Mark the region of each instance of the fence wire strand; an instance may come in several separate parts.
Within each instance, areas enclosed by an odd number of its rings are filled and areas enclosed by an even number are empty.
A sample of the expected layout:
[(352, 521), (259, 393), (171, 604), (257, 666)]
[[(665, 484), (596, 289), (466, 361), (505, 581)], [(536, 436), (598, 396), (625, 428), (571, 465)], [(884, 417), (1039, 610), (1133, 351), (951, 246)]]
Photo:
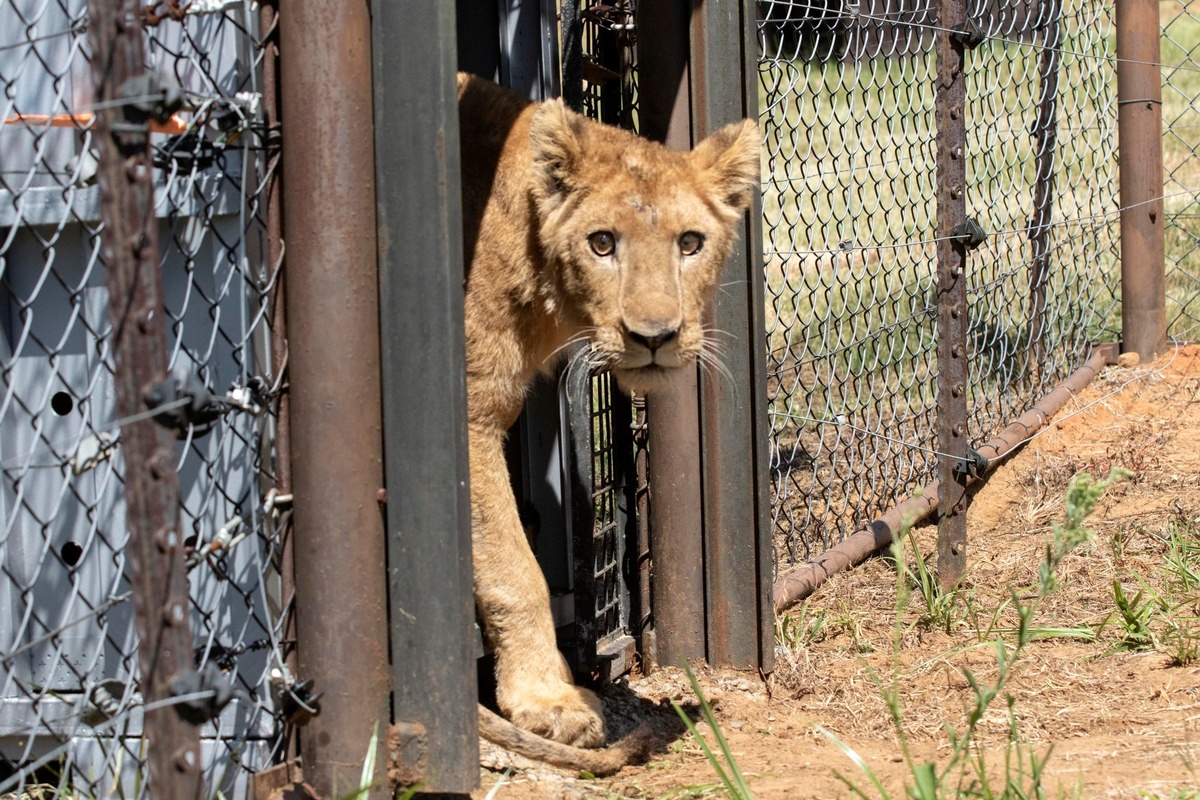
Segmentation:
[[(104, 272), (99, 250), (100, 208), (91, 146), (92, 68), (88, 60), (85, 0), (0, 0), (0, 365), (4, 378), (0, 409), (0, 666), (0, 792), (21, 796), (33, 785), (53, 786), (61, 796), (145, 797), (144, 760), (133, 612), (125, 569), (124, 465), (115, 406)], [(202, 762), (210, 791), (245, 797), (250, 774), (272, 763), (284, 742), (284, 724), (275, 699), (287, 680), (285, 620), (292, 599), (280, 576), (281, 535), (289, 515), (267, 500), (275, 484), (275, 417), (284, 364), (272, 363), (271, 305), (280, 265), (268, 259), (265, 193), (277, 161), (261, 102), (264, 43), (256, 5), (239, 1), (200, 6), (178, 20), (165, 17), (146, 30), (147, 66), (177, 82), (185, 102), (182, 133), (153, 135), (155, 193), (172, 375), (191, 377), (223, 405), (216, 419), (180, 434), (178, 462), (184, 543), (190, 549), (190, 610), (197, 669), (211, 662), (232, 684), (236, 700), (202, 730)]]

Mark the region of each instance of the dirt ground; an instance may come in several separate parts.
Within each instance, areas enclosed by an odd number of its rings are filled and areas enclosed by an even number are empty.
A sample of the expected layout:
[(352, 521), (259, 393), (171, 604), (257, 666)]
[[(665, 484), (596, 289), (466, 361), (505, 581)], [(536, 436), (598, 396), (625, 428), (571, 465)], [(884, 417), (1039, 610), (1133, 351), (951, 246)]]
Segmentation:
[[(841, 774), (873, 798), (883, 796), (822, 728), (858, 754), (892, 797), (903, 797), (912, 777), (877, 679), (896, 684), (901, 723), (914, 761), (946, 766), (952, 749), (948, 726), (965, 731), (974, 696), (965, 669), (984, 686), (997, 677), (997, 637), (1014, 653), (1012, 588), (1021, 602), (1034, 605), (1040, 565), (1056, 523), (1065, 520), (1064, 495), (1069, 479), (1083, 470), (1102, 477), (1115, 465), (1134, 471), (1132, 477), (1111, 487), (1086, 523), (1095, 535), (1058, 565), (1059, 587), (1041, 601), (1030, 624), (1047, 632), (1018, 653), (1011, 680), (978, 722), (975, 753), (983, 753), (989, 774), (1004, 772), (1009, 728), (1008, 697), (1025, 750), (1046, 759), (1044, 786), (1047, 797), (1200, 799), (1200, 391), (1200, 346), (1173, 349), (1152, 365), (1109, 368), (1058, 415), (1055, 425), (998, 468), (975, 494), (969, 512), (969, 566), (964, 588), (953, 599), (949, 626), (933, 623), (920, 593), (911, 594), (897, 624), (897, 572), (891, 559), (877, 558), (828, 582), (804, 606), (789, 613), (774, 672), (765, 682), (750, 674), (701, 670), (698, 678), (753, 794), (758, 800), (851, 797)], [(671, 798), (727, 796), (712, 766), (670, 707), (673, 700), (695, 709), (696, 698), (680, 670), (662, 670), (607, 688), (606, 703), (613, 731), (629, 730), (635, 719), (651, 721), (663, 744), (647, 764), (599, 781), (526, 764), (489, 748), (478, 800), (538, 798)], [(912, 534), (932, 565), (937, 529), (925, 526)], [(1140, 628), (1119, 615), (1114, 581), (1132, 603)], [(1192, 585), (1166, 566), (1172, 554), (1198, 577)]]

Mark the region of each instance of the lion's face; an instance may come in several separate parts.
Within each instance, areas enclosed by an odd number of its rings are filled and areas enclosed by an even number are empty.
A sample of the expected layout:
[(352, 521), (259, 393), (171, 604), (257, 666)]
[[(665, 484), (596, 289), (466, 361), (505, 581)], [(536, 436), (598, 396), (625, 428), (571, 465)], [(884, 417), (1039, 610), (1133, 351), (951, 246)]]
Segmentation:
[(536, 167), (542, 174), (534, 194), (538, 211), (540, 244), (555, 269), (569, 308), (562, 311), (582, 323), (590, 333), (592, 361), (611, 369), (624, 389), (644, 393), (661, 388), (669, 371), (690, 363), (708, 348), (703, 320), (735, 237), (735, 227), (758, 185), (759, 141), (757, 128), (751, 121), (727, 127), (698, 145), (691, 153), (675, 152), (623, 131), (594, 123), (549, 102), (536, 115), (530, 132)]

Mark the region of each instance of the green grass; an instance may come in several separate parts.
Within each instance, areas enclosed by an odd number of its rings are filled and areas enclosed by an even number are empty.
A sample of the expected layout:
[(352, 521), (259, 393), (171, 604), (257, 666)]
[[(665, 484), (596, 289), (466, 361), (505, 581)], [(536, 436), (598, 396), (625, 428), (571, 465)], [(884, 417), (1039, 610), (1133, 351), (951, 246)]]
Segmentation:
[(688, 667), (684, 667), (692, 688), (699, 702), (703, 719), (710, 731), (720, 752), (715, 753), (690, 717), (678, 703), (672, 704), (676, 712), (696, 741), (717, 775), (731, 800), (753, 800), (753, 795), (746, 780), (739, 767), (710, 705), (705, 697), (693, 671)]
[[(1095, 480), (1085, 472), (1071, 479), (1065, 497), (1066, 520), (1055, 524), (1041, 560), (1036, 587), (1012, 587), (1006, 607), (1016, 612), (1017, 626), (993, 639), (995, 674), (990, 683), (965, 666), (960, 671), (971, 690), (965, 721), (959, 726), (947, 724), (945, 744), (934, 761), (919, 759), (910, 747), (901, 695), (902, 675), (900, 665), (901, 643), (906, 627), (905, 612), (914, 591), (952, 599), (959, 590), (935, 590), (936, 584), (918, 551), (910, 567), (905, 545), (912, 541), (908, 534), (896, 537), (891, 554), (898, 567), (892, 641), (892, 668), (887, 676), (866, 665), (887, 709), (908, 776), (902, 794), (894, 795), (912, 800), (1023, 800), (1031, 798), (1082, 796), (1082, 784), (1072, 793), (1061, 789), (1053, 796), (1046, 772), (1053, 748), (1040, 751), (1030, 746), (1020, 729), (1015, 698), (1007, 689), (1016, 665), (1027, 655), (1028, 646), (1041, 637), (1035, 621), (1042, 602), (1059, 588), (1058, 569), (1065, 558), (1092, 539), (1092, 531), (1083, 523), (1110, 486), (1130, 474), (1115, 467), (1104, 480)], [(862, 799), (892, 800), (893, 795), (866, 760), (828, 730), (817, 729), (850, 759), (866, 782), (838, 774), (851, 795)], [(995, 752), (977, 744), (980, 725), (988, 711), (998, 703), (1004, 706), (1007, 732), (999, 763)], [(943, 618), (933, 621), (943, 627)], [(925, 598), (926, 612), (931, 600)]]

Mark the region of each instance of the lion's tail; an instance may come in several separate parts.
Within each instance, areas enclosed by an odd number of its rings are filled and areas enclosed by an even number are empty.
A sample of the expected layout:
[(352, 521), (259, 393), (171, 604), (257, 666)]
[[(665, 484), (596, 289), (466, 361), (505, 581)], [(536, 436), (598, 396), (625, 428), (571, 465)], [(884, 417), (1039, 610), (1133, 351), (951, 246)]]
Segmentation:
[(598, 749), (585, 749), (553, 741), (521, 729), (483, 706), (478, 707), (480, 733), (484, 739), (527, 758), (562, 768), (590, 773), (598, 777), (614, 774), (625, 766), (644, 761), (652, 750), (655, 740), (648, 725), (644, 724), (612, 745)]

